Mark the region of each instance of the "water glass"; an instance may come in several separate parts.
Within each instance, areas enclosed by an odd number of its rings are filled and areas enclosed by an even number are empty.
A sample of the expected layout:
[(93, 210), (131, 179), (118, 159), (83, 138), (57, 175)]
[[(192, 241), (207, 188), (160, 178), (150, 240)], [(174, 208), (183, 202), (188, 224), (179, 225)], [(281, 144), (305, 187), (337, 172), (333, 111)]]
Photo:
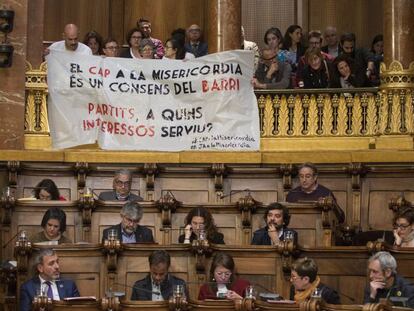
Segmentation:
[(113, 229), (109, 230), (108, 235), (108, 240), (112, 241), (117, 240), (118, 240), (118, 235), (117, 231), (118, 230)]
[(184, 297), (185, 296), (184, 289), (184, 285), (178, 284), (179, 285), (174, 285), (173, 288), (173, 296), (176, 298)]
[(246, 287), (245, 292), (245, 298), (252, 299), (256, 299), (256, 291), (253, 285), (250, 285)]
[(315, 289), (312, 294), (312, 298), (319, 299), (321, 298), (322, 292), (320, 288), (315, 288)]

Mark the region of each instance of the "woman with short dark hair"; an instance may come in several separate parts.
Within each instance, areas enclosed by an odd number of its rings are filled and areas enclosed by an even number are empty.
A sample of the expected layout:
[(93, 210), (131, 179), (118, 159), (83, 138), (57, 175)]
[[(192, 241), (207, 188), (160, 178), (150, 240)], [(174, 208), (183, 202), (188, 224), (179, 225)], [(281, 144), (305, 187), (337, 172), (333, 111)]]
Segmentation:
[(199, 292), (198, 300), (213, 299), (228, 299), (233, 300), (242, 299), (245, 295), (246, 288), (250, 285), (249, 281), (239, 278), (237, 278), (235, 264), (231, 255), (221, 252), (219, 252), (213, 257), (209, 275), (208, 283), (202, 285)]
[(46, 242), (50, 242), (53, 244), (57, 244), (72, 243), (71, 239), (70, 239), (63, 235), (66, 230), (66, 214), (61, 208), (57, 207), (50, 207), (46, 212), (43, 217), (41, 224), (43, 231), (39, 232), (29, 239), (33, 243)]

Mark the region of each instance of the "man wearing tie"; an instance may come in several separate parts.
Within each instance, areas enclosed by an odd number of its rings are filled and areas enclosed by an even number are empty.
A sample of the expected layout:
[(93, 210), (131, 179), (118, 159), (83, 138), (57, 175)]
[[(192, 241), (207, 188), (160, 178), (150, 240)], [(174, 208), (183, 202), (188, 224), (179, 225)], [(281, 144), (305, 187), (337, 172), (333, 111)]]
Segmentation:
[(185, 48), (186, 52), (192, 53), (195, 57), (199, 57), (207, 55), (208, 51), (208, 46), (206, 42), (201, 41), (201, 29), (199, 25), (194, 24), (189, 27), (187, 31), (189, 42), (185, 44), (184, 48)]
[(32, 304), (34, 297), (42, 293), (52, 300), (62, 300), (67, 297), (79, 297), (80, 295), (75, 283), (72, 280), (60, 279), (59, 258), (53, 249), (42, 249), (35, 258), (35, 265), (38, 275), (27, 281), (20, 287), (20, 311), (27, 311), (32, 310)]

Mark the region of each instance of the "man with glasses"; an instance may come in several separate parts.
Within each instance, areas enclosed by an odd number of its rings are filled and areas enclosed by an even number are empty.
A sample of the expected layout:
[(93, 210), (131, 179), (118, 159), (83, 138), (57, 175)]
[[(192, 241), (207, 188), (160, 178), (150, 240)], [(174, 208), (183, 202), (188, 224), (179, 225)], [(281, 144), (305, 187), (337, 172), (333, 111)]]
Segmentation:
[(294, 203), (299, 202), (311, 201), (312, 202), (317, 201), (322, 198), (330, 197), (333, 202), (333, 210), (337, 218), (339, 223), (343, 223), (345, 220), (345, 214), (336, 202), (336, 198), (330, 190), (317, 182), (318, 172), (316, 166), (311, 163), (305, 163), (300, 166), (298, 170), (299, 180), (300, 185), (297, 187), (289, 191), (286, 198), (286, 202)]
[(200, 26), (196, 24), (192, 24), (187, 30), (187, 36), (189, 40), (189, 42), (184, 45), (186, 52), (191, 53), (196, 57), (199, 57), (204, 56), (208, 54), (208, 47), (207, 43), (201, 40), (202, 36), (202, 34)]
[(292, 264), (290, 281), (292, 284), (290, 292), (290, 299), (295, 301), (298, 303), (309, 299), (313, 296), (319, 296), (326, 302), (330, 304), (340, 304), (340, 297), (336, 291), (321, 283), (321, 281), (318, 275), (318, 268), (316, 263), (313, 259), (305, 258), (298, 259), (293, 265)]
[(256, 71), (255, 76), (252, 81), (254, 88), (259, 89), (284, 89), (289, 88), (290, 83), (291, 71), (291, 66), (286, 62), (282, 62), (278, 61), (276, 53), (270, 49), (263, 49), (262, 54), (258, 67)]
[(132, 193), (131, 192), (132, 177), (132, 173), (128, 170), (123, 169), (116, 171), (115, 176), (113, 182), (113, 191), (101, 192), (98, 198), (99, 200), (108, 201), (143, 201), (143, 198), (139, 196)]
[(381, 298), (387, 299), (391, 297), (402, 297), (407, 298), (407, 301), (402, 303), (406, 307), (414, 308), (414, 285), (410, 282), (397, 274), (397, 263), (394, 257), (389, 252), (381, 251), (370, 257), (368, 261), (368, 275), (370, 282), (368, 286), (366, 287), (364, 297), (364, 303), (378, 303)]
[(154, 243), (153, 235), (151, 230), (138, 224), (142, 218), (143, 214), (143, 208), (136, 202), (127, 202), (122, 208), (120, 215), (122, 219), (120, 224), (115, 225), (104, 230), (102, 238), (102, 244), (106, 240), (108, 240), (109, 234), (113, 235), (115, 233), (116, 237), (124, 244), (131, 243)]

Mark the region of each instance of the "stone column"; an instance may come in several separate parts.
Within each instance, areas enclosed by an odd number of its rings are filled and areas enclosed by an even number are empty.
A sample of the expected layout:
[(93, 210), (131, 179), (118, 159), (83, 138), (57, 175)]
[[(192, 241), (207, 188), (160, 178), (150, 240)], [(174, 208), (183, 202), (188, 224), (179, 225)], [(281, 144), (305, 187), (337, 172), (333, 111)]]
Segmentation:
[(208, 39), (209, 53), (236, 49), (240, 49), (241, 43), (241, 0), (208, 0)]
[[(0, 7), (3, 9), (13, 10), (15, 13), (13, 30), (8, 36), (8, 40), (14, 47), (13, 63), (11, 67), (7, 68), (0, 68), (0, 149), (23, 149), (24, 137), (24, 120), (25, 98), (25, 71), (27, 28), (27, 16), (28, 0), (3, 0)], [(0, 40), (2, 43), (4, 36), (0, 32)]]
[(28, 3), (28, 9), (27, 42), (27, 61), (31, 64), (33, 68), (38, 68), (43, 61), (43, 54), (44, 22), (45, 0), (30, 0)]
[(414, 1), (410, 0), (384, 0), (384, 61), (381, 65), (381, 105), (379, 125), (379, 133), (381, 136), (377, 143), (377, 148), (408, 149), (412, 150), (414, 147), (412, 135), (414, 134), (414, 112), (412, 101), (414, 86), (414, 20), (413, 16), (414, 8)]

